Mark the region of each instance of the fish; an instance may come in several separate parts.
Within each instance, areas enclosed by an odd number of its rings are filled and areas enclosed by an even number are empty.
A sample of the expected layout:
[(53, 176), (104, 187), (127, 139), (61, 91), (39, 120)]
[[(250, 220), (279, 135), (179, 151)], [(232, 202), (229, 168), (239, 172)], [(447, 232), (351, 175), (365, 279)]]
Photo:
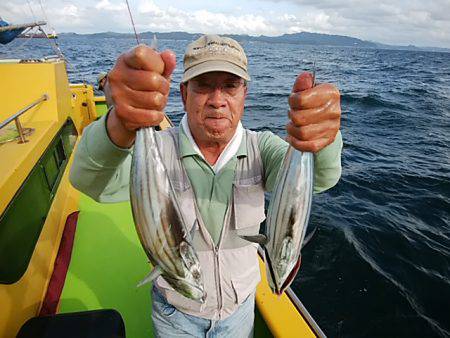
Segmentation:
[(311, 210), (313, 190), (314, 166), (313, 154), (309, 152), (301, 152), (289, 146), (278, 175), (277, 182), (269, 204), (267, 220), (267, 238), (264, 247), (267, 278), (272, 291), (276, 294), (280, 295), (290, 286), (300, 267), (301, 261), (301, 250), (314, 234), (314, 232), (305, 240)]
[(266, 233), (249, 236), (240, 236), (241, 238), (254, 243), (260, 244), (263, 249), (265, 260), (267, 281), (273, 293), (280, 295), (290, 286), (300, 267), (301, 261), (301, 250), (312, 238), (316, 232), (316, 228), (305, 237), (311, 211), (313, 188), (314, 162), (313, 154), (308, 152), (301, 152), (289, 146), (277, 177), (277, 181), (269, 205), (266, 226)]
[[(273, 293), (280, 295), (290, 286), (298, 272), (301, 264), (301, 250), (311, 239), (315, 235), (316, 228), (305, 238), (310, 216), (313, 196), (314, 176), (314, 155), (310, 152), (301, 152), (289, 146), (277, 176), (276, 183), (269, 205), (266, 226), (266, 233), (253, 236), (240, 236), (248, 241), (260, 244), (264, 251), (267, 281)], [(312, 76), (312, 87), (315, 86), (316, 71), (314, 60)]]
[[(305, 238), (310, 216), (313, 196), (314, 178), (314, 155), (310, 152), (301, 152), (289, 146), (277, 177), (277, 182), (269, 206), (266, 226), (268, 231), (264, 246), (266, 270), (268, 283), (273, 293), (280, 295), (290, 286), (298, 272), (301, 264), (301, 250), (313, 237), (317, 228)], [(312, 74), (312, 87), (316, 86), (316, 63), (314, 59)]]
[(152, 281), (159, 276), (163, 277), (176, 291), (186, 297), (203, 303), (206, 298), (202, 273), (198, 257), (192, 244), (192, 234), (188, 231), (179, 206), (176, 195), (163, 162), (160, 150), (156, 140), (157, 134), (151, 126), (137, 130), (133, 153), (130, 177), (130, 199), (135, 227), (142, 246), (150, 262), (154, 268), (150, 273), (138, 286)]

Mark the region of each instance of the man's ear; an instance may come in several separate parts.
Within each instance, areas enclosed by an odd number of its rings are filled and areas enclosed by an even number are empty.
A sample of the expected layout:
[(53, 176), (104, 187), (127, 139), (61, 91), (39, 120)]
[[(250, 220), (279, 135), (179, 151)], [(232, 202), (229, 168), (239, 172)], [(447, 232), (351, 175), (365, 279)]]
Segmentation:
[(180, 83), (180, 91), (184, 108), (185, 111), (186, 109), (187, 91), (187, 82), (185, 83), (181, 82), (183, 83)]

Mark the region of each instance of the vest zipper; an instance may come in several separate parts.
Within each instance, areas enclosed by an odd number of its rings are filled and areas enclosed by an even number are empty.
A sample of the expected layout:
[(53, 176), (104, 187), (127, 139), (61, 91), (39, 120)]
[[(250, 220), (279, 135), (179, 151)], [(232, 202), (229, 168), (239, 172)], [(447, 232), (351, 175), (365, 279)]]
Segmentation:
[(223, 240), (224, 234), (228, 229), (230, 223), (231, 211), (232, 206), (234, 202), (233, 194), (234, 192), (234, 182), (233, 185), (233, 190), (232, 195), (225, 214), (225, 218), (222, 230), (217, 244), (216, 246), (210, 235), (210, 238), (213, 249), (215, 260), (215, 267), (217, 275), (216, 281), (217, 287), (218, 304), (219, 316), (219, 321), (223, 315), (221, 313), (223, 308), (222, 291), (220, 274), (219, 263), (219, 252), (220, 246)]
[(224, 232), (228, 230), (229, 216), (228, 213), (230, 212), (228, 208), (226, 212), (224, 225), (217, 245), (214, 242), (209, 232), (206, 228), (201, 217), (200, 212), (198, 208), (197, 202), (194, 198), (194, 205), (196, 210), (197, 218), (199, 226), (199, 230), (202, 232), (209, 243), (214, 255), (214, 276), (217, 292), (216, 291), (218, 317), (220, 321), (221, 317), (222, 317), (221, 312), (223, 307), (222, 294), (221, 282), (219, 264), (219, 258), (218, 253), (222, 239), (224, 235)]
[(222, 296), (222, 292), (220, 280), (219, 258), (218, 253), (218, 247), (214, 246), (213, 245), (213, 249), (215, 261), (215, 277), (217, 293), (218, 305), (218, 313), (219, 321), (221, 318), (221, 313), (223, 305)]
[[(183, 173), (184, 178), (188, 183), (188, 188), (191, 189), (192, 194), (194, 203), (195, 211), (199, 226), (199, 231), (202, 232), (209, 243), (213, 251), (214, 255), (215, 280), (217, 292), (216, 294), (218, 301), (217, 303), (218, 307), (218, 317), (220, 321), (222, 314), (223, 304), (221, 282), (220, 272), (219, 265), (219, 258), (218, 254), (222, 240), (226, 231), (228, 231), (228, 227), (230, 222), (231, 212), (230, 208), (233, 208), (234, 202), (234, 192), (235, 188), (236, 176), (232, 184), (232, 189), (231, 200), (230, 200), (226, 211), (225, 218), (222, 230), (219, 239), (217, 246), (215, 244), (209, 232), (204, 225), (201, 216), (197, 203), (196, 198), (194, 193), (193, 195), (192, 187), (189, 180), (186, 170), (180, 160), (179, 164), (181, 169)], [(238, 169), (239, 160), (236, 164), (236, 172), (241, 173)], [(178, 146), (177, 139), (173, 142)], [(237, 179), (240, 179), (240, 174)]]

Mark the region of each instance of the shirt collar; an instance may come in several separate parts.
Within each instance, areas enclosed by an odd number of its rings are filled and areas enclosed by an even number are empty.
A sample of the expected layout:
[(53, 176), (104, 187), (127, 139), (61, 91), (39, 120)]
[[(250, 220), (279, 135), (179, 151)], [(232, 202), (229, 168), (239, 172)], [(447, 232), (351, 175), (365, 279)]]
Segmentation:
[(246, 157), (247, 155), (247, 134), (244, 132), (243, 131), (241, 142), (238, 149), (236, 153), (236, 155), (238, 158), (241, 157)]
[(194, 145), (198, 150), (198, 147), (193, 139), (193, 138), (186, 120), (186, 126), (184, 126), (184, 121), (186, 117), (186, 113), (182, 119), (180, 123), (179, 130), (179, 138), (180, 156), (183, 157), (198, 155), (197, 151), (194, 149)]

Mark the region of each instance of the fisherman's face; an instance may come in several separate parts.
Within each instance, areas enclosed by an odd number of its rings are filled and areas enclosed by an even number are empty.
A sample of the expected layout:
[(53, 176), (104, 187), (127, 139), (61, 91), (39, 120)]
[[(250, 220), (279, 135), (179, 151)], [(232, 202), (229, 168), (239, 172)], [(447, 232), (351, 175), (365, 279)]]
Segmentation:
[(181, 85), (181, 89), (184, 107), (186, 112), (190, 129), (196, 142), (200, 143), (204, 142), (208, 143), (213, 142), (223, 144), (227, 144), (233, 136), (244, 111), (244, 105), (247, 92), (247, 88), (243, 79), (233, 74), (224, 72), (210, 72), (198, 76)]

